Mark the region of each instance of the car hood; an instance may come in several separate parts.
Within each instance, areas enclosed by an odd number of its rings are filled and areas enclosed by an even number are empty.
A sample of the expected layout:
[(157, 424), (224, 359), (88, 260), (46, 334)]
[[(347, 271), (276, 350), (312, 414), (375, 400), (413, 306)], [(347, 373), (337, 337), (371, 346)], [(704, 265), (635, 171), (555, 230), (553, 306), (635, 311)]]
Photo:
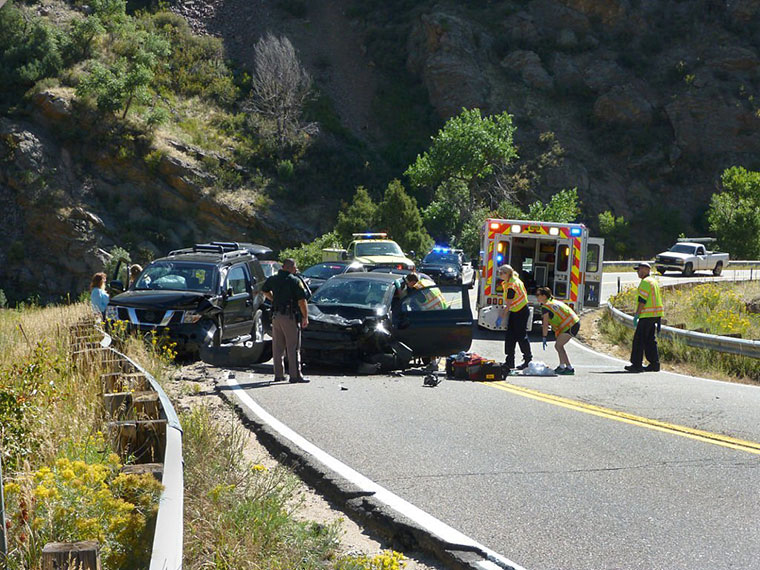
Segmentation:
[(680, 259), (684, 260), (695, 256), (691, 254), (682, 253), (676, 252), (666, 251), (658, 254), (657, 257), (664, 257), (674, 259)]
[(137, 308), (166, 309), (189, 309), (196, 308), (200, 302), (209, 298), (205, 294), (196, 292), (166, 291), (131, 290), (115, 296), (110, 299), (109, 305)]
[(372, 256), (364, 256), (356, 257), (354, 261), (368, 265), (377, 264), (395, 264), (414, 265), (412, 261), (407, 258), (402, 256), (382, 255), (376, 255)]

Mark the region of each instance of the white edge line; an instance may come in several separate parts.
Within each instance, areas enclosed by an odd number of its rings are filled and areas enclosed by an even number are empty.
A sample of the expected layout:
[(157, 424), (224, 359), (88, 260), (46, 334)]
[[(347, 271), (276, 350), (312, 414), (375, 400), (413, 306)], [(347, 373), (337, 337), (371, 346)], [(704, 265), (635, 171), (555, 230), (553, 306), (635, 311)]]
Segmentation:
[(524, 568), (482, 545), (386, 489), (335, 458), (303, 437), (267, 412), (248, 395), (235, 379), (228, 376), (227, 381), (228, 386), (232, 387), (239, 401), (274, 430), (320, 462), (329, 469), (335, 472), (365, 492), (374, 494), (374, 498), (415, 523), (431, 534), (448, 543), (470, 546), (480, 550), (493, 560), (498, 560), (503, 566), (498, 566), (492, 562), (477, 564), (485, 570), (500, 569), (511, 566), (514, 570), (525, 570)]
[[(663, 370), (664, 373), (692, 380), (698, 380), (706, 382), (717, 383), (724, 385), (738, 386), (744, 388), (757, 389), (757, 386), (748, 384), (732, 383), (726, 381), (707, 378), (697, 376), (693, 376), (677, 372), (667, 370)], [(627, 364), (629, 361), (617, 358), (595, 350), (587, 346), (576, 339), (570, 339), (572, 344), (586, 351), (611, 361)]]

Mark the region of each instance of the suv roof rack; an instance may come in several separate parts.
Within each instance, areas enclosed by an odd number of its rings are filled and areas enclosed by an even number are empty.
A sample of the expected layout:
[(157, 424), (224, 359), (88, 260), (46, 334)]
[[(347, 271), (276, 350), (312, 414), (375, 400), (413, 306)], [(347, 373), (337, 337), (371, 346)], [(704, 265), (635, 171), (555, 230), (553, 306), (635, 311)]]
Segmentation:
[(177, 255), (197, 253), (206, 253), (221, 254), (223, 260), (245, 255), (264, 256), (273, 253), (269, 247), (263, 245), (248, 243), (211, 241), (210, 243), (202, 243), (194, 244), (192, 247), (169, 251), (166, 257), (172, 257)]

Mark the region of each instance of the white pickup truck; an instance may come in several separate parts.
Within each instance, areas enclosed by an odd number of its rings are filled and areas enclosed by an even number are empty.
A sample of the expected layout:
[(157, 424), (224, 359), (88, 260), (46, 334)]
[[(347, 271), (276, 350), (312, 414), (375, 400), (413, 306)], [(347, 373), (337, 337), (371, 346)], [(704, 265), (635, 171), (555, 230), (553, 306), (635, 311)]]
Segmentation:
[(709, 251), (704, 244), (697, 241), (684, 241), (680, 240), (668, 250), (658, 254), (655, 259), (655, 265), (658, 272), (663, 274), (667, 271), (679, 272), (686, 276), (691, 276), (696, 271), (710, 271), (716, 276), (720, 275), (722, 271), (729, 263), (729, 254)]

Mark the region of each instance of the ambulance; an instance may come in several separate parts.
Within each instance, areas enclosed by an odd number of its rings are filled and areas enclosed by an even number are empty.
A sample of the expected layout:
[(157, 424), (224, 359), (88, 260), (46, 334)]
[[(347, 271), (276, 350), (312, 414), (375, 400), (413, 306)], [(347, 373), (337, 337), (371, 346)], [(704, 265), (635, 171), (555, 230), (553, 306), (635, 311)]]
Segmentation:
[(555, 298), (568, 304), (578, 313), (586, 307), (599, 307), (602, 281), (602, 265), (605, 239), (589, 237), (589, 230), (584, 224), (498, 219), (487, 219), (483, 227), (480, 257), (480, 276), (476, 306), (478, 313), (478, 325), (489, 330), (502, 330), (504, 325), (496, 326), (496, 318), (504, 302), (502, 284), (497, 275), (499, 266), (509, 263), (526, 286), (532, 315), (528, 323), (528, 330), (532, 328), (534, 320), (540, 321), (541, 310), (535, 294), (538, 287), (546, 286), (551, 289)]

